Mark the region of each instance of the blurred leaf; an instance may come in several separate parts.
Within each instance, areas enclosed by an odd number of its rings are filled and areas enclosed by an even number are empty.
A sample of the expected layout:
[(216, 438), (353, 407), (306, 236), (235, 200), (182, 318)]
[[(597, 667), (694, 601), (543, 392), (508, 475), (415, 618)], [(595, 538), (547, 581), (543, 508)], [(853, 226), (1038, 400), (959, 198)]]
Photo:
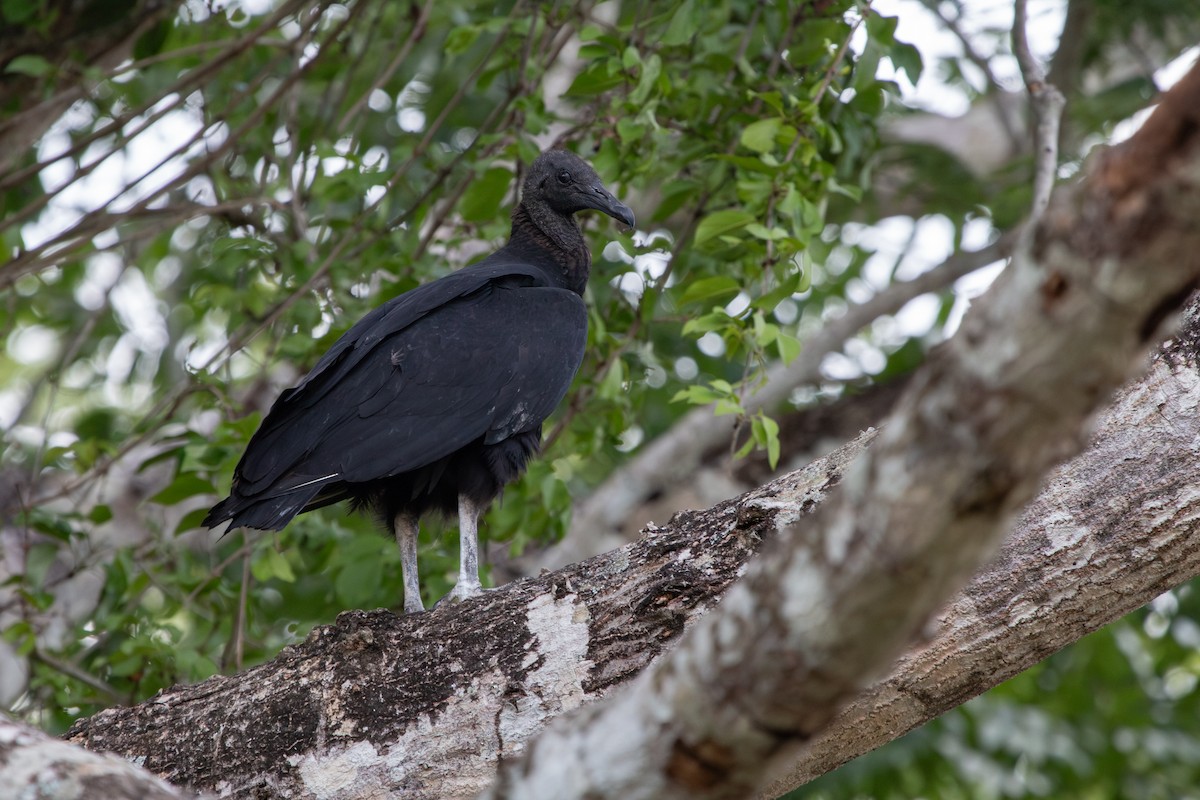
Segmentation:
[(738, 282), (731, 277), (725, 276), (712, 276), (714, 277), (700, 279), (689, 284), (680, 299), (680, 304), (684, 305), (723, 296), (732, 296), (741, 290)]
[(708, 215), (699, 223), (695, 235), (695, 244), (700, 245), (712, 239), (743, 227), (756, 219), (752, 215), (742, 209), (725, 209)]
[(204, 479), (194, 474), (183, 473), (176, 476), (169, 486), (150, 498), (150, 502), (166, 505), (173, 505), (183, 500), (199, 494), (215, 494), (215, 488), (210, 481)]
[(464, 219), (470, 222), (494, 221), (499, 216), (499, 210), (513, 181), (513, 175), (509, 170), (502, 168), (490, 168), (472, 182), (460, 203), (459, 209)]
[(4, 72), (10, 74), (22, 74), (33, 77), (42, 77), (51, 73), (54, 68), (45, 58), (34, 54), (24, 54), (12, 58), (5, 67)]
[(756, 121), (746, 126), (741, 135), (740, 140), (742, 145), (759, 153), (767, 153), (775, 148), (775, 136), (779, 133), (783, 120), (776, 118), (769, 118)]

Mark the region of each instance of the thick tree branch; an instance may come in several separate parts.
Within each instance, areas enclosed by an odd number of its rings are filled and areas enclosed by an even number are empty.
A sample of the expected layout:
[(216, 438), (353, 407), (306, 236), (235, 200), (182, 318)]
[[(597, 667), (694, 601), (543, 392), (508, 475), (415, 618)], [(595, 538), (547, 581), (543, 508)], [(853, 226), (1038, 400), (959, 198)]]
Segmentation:
[(61, 741), (33, 728), (17, 723), (0, 714), (0, 795), (31, 800), (172, 800), (194, 796), (119, 758), (89, 752)]
[(498, 758), (516, 751), (549, 720), (629, 680), (660, 654), (737, 579), (747, 560), (774, 531), (817, 505), (862, 443), (763, 488), (704, 512), (682, 512), (665, 528), (654, 528), (639, 542), (551, 574), (512, 583), (471, 603), (398, 618), (387, 611), (343, 613), (335, 625), (316, 629), (303, 644), (285, 649), (275, 660), (237, 676), (214, 678), (194, 686), (174, 688), (134, 708), (111, 709), (77, 724), (67, 738), (92, 749), (116, 751), (177, 784), (234, 796), (359, 797), (382, 791), (404, 791), (407, 798), (469, 797), (492, 780)]
[(899, 736), (1025, 670), (1047, 656), (1200, 573), (1200, 550), (1193, 539), (1200, 521), (1200, 349), (1200, 304), (1194, 299), (1183, 333), (1163, 348), (1146, 378), (1122, 391), (1114, 406), (1099, 420), (1089, 449), (1055, 471), (1037, 499), (1027, 507), (1001, 551), (941, 613), (932, 640), (903, 655), (888, 677), (862, 694), (807, 748), (799, 760), (788, 764), (759, 796), (771, 799)]
[[(1113, 147), (1094, 165), (1088, 180), (1061, 195), (1038, 228), (1031, 251), (1022, 254), (967, 317), (958, 335), (917, 376), (873, 448), (857, 460), (812, 524), (790, 530), (681, 642), (626, 690), (565, 720), (532, 742), (522, 758), (504, 765), (488, 797), (733, 798), (754, 791), (767, 760), (788, 756), (823, 732), (844, 705), (891, 662), (957, 588), (994, 552), (1015, 513), (1028, 501), (1048, 468), (1078, 449), (1086, 420), (1141, 359), (1144, 347), (1200, 280), (1200, 233), (1193, 222), (1200, 211), (1200, 72), (1198, 66), (1167, 94), (1132, 146)], [(1149, 141), (1162, 150), (1149, 164), (1132, 160)]]

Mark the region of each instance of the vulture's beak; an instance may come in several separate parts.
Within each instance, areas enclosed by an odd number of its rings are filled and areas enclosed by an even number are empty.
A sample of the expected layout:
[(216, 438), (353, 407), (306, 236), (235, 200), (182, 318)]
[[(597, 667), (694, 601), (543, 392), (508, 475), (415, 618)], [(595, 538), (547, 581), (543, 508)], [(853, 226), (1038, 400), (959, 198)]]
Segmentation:
[(600, 211), (632, 228), (637, 223), (631, 209), (620, 201), (599, 182), (584, 190), (584, 203), (589, 207)]

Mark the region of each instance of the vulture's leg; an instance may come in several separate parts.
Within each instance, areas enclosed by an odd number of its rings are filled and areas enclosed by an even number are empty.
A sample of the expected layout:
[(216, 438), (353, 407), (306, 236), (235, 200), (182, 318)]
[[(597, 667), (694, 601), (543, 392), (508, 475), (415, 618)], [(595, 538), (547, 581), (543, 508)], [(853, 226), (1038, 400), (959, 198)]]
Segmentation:
[(464, 494), (459, 496), (460, 548), (460, 566), (458, 579), (451, 592), (438, 601), (437, 605), (456, 603), (471, 597), (481, 594), (483, 590), (479, 579), (477, 526), (481, 507)]
[(395, 516), (393, 524), (395, 538), (400, 549), (402, 573), (404, 588), (404, 613), (412, 613), (425, 611), (421, 598), (418, 571), (417, 546), (419, 526), (417, 518), (410, 514), (402, 512)]

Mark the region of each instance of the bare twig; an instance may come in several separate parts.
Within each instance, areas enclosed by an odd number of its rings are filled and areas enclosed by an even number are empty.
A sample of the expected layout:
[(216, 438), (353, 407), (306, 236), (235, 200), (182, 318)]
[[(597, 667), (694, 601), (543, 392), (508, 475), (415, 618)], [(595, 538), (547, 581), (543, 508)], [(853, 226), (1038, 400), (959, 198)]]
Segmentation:
[[(0, 189), (16, 185), (62, 159), (79, 156), (93, 143), (115, 133), (119, 135), (108, 154), (98, 160), (102, 161), (155, 121), (184, 102), (193, 87), (204, 84), (218, 69), (254, 46), (269, 43), (276, 47), (282, 44), (263, 39), (265, 35), (274, 30), (284, 17), (294, 12), (299, 5), (299, 0), (290, 0), (281, 6), (259, 26), (245, 36), (232, 42), (218, 43), (203, 43), (158, 54), (139, 61), (119, 65), (101, 80), (107, 80), (137, 69), (141, 69), (161, 61), (207, 51), (220, 46), (219, 52), (194, 69), (189, 70), (175, 83), (144, 103), (129, 110), (74, 142), (71, 147), (57, 154), (18, 170), (12, 171), (0, 178)], [(58, 99), (53, 96), (21, 112), (17, 117), (43, 114)], [(148, 113), (153, 107), (154, 113), (134, 129), (129, 129), (130, 123)], [(161, 103), (161, 99), (173, 96), (177, 98), (169, 103)], [(6, 224), (13, 225), (13, 220), (6, 220)]]
[(122, 705), (130, 701), (128, 695), (120, 692), (114, 687), (91, 673), (69, 662), (61, 660), (39, 649), (35, 649), (32, 654), (34, 658), (54, 670), (72, 679), (80, 682), (90, 687), (103, 695), (112, 702)]
[(385, 84), (395, 72), (408, 58), (415, 43), (423, 37), (427, 26), (432, 6), (432, 0), (426, 0), (421, 9), (408, 36), (392, 60), (371, 83), (354, 104), (348, 109), (339, 122), (337, 128), (339, 133), (344, 131), (352, 119), (357, 117), (363, 105), (368, 101), (371, 94)]
[(202, 591), (210, 584), (219, 578), (227, 567), (239, 559), (248, 557), (253, 548), (253, 544), (243, 535), (243, 545), (210, 570), (209, 576), (194, 587), (184, 600), (184, 605), (190, 607)]
[[(246, 545), (238, 552), (245, 552), (242, 561), (242, 572), (238, 603), (233, 624), (233, 630), (225, 648), (222, 659), (222, 666), (224, 670), (232, 666), (235, 671), (241, 671), (243, 663), (245, 635), (248, 609), (248, 593), (251, 580), (251, 559)], [(247, 540), (247, 533), (242, 530), (243, 541)]]
[(1031, 214), (1031, 224), (1025, 229), (1031, 232), (1048, 205), (1057, 173), (1059, 130), (1065, 99), (1058, 89), (1048, 82), (1043, 68), (1031, 51), (1027, 37), (1027, 0), (1015, 0), (1012, 39), (1013, 50), (1019, 64), (1035, 117), (1035, 172), (1033, 186), (1034, 196)]
[(957, 16), (951, 16), (943, 10), (943, 4), (937, 0), (922, 0), (922, 4), (932, 13), (938, 17), (941, 22), (959, 41), (965, 57), (982, 72), (991, 90), (1004, 91), (1004, 87), (992, 68), (990, 60), (978, 51), (970, 36), (960, 23), (962, 18), (963, 7), (956, 4)]

